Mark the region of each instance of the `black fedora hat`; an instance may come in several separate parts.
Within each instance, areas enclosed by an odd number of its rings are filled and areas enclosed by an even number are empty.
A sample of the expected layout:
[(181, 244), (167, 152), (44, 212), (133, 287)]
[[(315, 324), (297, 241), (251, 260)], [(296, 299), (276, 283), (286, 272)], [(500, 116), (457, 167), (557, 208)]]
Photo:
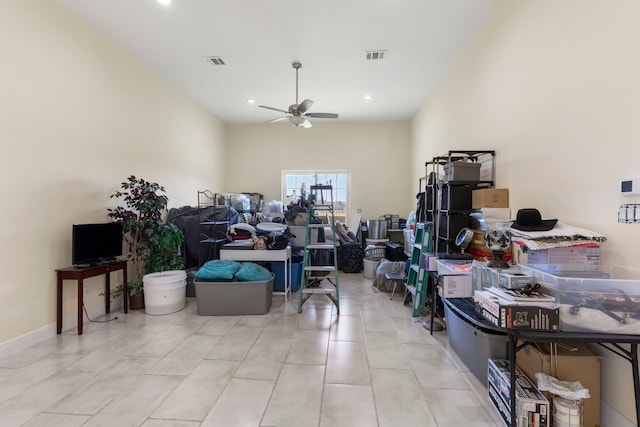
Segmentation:
[(547, 231), (554, 228), (558, 220), (556, 219), (549, 219), (543, 220), (539, 211), (534, 208), (527, 208), (518, 210), (515, 222), (510, 226), (515, 229), (525, 231)]

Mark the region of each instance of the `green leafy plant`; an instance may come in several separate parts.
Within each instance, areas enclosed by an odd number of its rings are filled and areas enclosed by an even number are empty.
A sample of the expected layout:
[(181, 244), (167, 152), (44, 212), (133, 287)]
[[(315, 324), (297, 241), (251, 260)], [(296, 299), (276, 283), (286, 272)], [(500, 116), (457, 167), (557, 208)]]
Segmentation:
[[(127, 257), (133, 266), (132, 280), (128, 285), (129, 296), (143, 291), (143, 274), (183, 268), (184, 262), (180, 254), (180, 248), (184, 240), (184, 236), (180, 229), (174, 224), (167, 224), (162, 222), (162, 217), (166, 210), (168, 202), (164, 187), (156, 183), (137, 178), (131, 174), (126, 181), (121, 183), (121, 190), (112, 194), (111, 198), (121, 199), (123, 204), (112, 209), (108, 209), (108, 216), (117, 221), (121, 221), (123, 225), (124, 241), (128, 248)], [(115, 289), (112, 295), (117, 296), (122, 293), (122, 289)]]
[(156, 272), (180, 269), (184, 269), (184, 260), (181, 256), (177, 256), (177, 251), (184, 242), (184, 236), (181, 230), (174, 224), (161, 224), (156, 229), (147, 242), (148, 246), (148, 253), (144, 260), (144, 267), (146, 272)]

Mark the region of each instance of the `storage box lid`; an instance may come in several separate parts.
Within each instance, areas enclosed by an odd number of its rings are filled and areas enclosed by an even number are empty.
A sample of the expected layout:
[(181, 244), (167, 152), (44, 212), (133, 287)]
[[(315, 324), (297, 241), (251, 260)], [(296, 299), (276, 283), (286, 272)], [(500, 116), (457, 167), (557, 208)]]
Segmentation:
[(470, 275), (472, 272), (472, 261), (459, 260), (440, 259), (436, 261), (437, 265), (437, 270), (439, 275)]
[(449, 167), (454, 168), (465, 168), (476, 169), (480, 169), (481, 165), (482, 164), (460, 161), (456, 161), (443, 166), (444, 171), (445, 170), (449, 169)]

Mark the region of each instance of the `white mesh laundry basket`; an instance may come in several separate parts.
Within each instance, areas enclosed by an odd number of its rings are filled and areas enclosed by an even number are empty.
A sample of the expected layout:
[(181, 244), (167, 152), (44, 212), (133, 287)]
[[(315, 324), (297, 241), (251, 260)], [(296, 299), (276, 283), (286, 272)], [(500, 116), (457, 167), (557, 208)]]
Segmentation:
[(370, 245), (366, 247), (365, 252), (365, 259), (367, 260), (371, 260), (378, 261), (384, 258), (385, 254), (385, 247), (378, 246), (372, 245)]

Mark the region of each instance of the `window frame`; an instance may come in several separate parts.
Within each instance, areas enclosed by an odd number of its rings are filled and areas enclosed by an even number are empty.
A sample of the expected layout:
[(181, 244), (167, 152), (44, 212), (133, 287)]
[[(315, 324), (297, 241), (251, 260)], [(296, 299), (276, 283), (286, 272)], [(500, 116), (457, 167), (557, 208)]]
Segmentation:
[[(297, 188), (288, 188), (288, 177), (292, 175), (310, 175), (314, 176), (314, 184), (305, 183), (305, 188), (308, 195), (311, 185), (317, 185), (319, 176), (335, 175), (336, 181), (339, 181), (337, 175), (344, 175), (346, 182), (343, 186), (337, 186), (337, 182), (332, 181), (334, 201), (334, 214), (340, 212), (345, 214), (335, 215), (344, 218), (336, 219), (346, 223), (350, 217), (351, 207), (351, 172), (347, 170), (281, 170), (281, 196), (285, 209), (291, 200), (287, 194), (288, 189), (295, 190), (296, 201), (298, 199), (301, 182), (296, 182)], [(346, 209), (339, 209), (335, 208), (335, 203), (338, 202), (338, 191), (345, 191), (345, 199)], [(330, 184), (327, 182), (321, 182), (321, 184)]]

